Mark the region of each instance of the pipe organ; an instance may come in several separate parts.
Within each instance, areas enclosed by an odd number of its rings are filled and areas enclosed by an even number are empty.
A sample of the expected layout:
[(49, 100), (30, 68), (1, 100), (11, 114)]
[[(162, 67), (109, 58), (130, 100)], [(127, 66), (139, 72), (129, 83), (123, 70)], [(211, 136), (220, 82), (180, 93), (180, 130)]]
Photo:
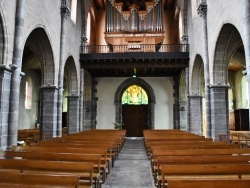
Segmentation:
[(106, 7), (106, 26), (105, 39), (108, 45), (127, 45), (133, 48), (133, 45), (135, 45), (137, 50), (141, 44), (154, 44), (156, 45), (162, 43), (164, 39), (163, 23), (162, 16), (162, 0), (134, 0), (130, 1), (112, 0), (108, 0)]

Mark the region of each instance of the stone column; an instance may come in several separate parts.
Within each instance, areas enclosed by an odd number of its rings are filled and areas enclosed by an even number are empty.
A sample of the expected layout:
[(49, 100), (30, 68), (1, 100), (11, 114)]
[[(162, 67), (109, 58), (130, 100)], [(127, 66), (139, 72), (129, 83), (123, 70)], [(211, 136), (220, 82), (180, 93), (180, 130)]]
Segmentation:
[(187, 18), (188, 0), (184, 0), (183, 16), (183, 30), (182, 43), (184, 44), (188, 44), (188, 38), (189, 40), (188, 33), (188, 29)]
[[(250, 88), (250, 4), (249, 0), (243, 0), (243, 30), (244, 28), (243, 40), (245, 52), (245, 56), (246, 66), (247, 74), (248, 88)], [(248, 106), (250, 106), (250, 90), (248, 90)], [(249, 131), (250, 129), (250, 122), (249, 123)], [(250, 116), (250, 109), (249, 111), (249, 118)], [(250, 117), (249, 120), (250, 121)]]
[(209, 64), (209, 59), (208, 46), (208, 42), (207, 23), (207, 5), (205, 1), (206, 0), (202, 0), (198, 8), (198, 15), (199, 13), (202, 18), (203, 22), (202, 24), (203, 26), (203, 56), (204, 68), (205, 86), (205, 90), (206, 108), (206, 119), (207, 133), (206, 137), (211, 137), (211, 131), (212, 127), (211, 122), (211, 113), (210, 94), (210, 90), (209, 88), (210, 84), (210, 80), (209, 73), (210, 75)]
[(17, 145), (17, 135), (18, 127), (19, 105), (20, 85), (21, 77), (20, 79), (22, 61), (23, 49), (23, 31), (25, 7), (26, 0), (17, 0), (16, 2), (16, 6), (15, 27), (14, 44), (13, 55), (13, 59), (11, 67), (13, 67), (13, 72), (11, 81), (10, 96), (9, 117), (8, 136), (8, 140), (7, 147), (10, 147), (14, 145)]
[(8, 123), (9, 105), (10, 86), (12, 71), (12, 70), (8, 68), (4, 65), (0, 65), (0, 150), (5, 150), (7, 146), (8, 128)]
[(84, 116), (83, 127), (84, 130), (91, 130), (91, 116), (92, 112), (91, 114), (92, 108), (92, 102), (90, 101), (84, 101), (83, 104), (83, 112)]
[(180, 122), (180, 129), (183, 130), (187, 130), (187, 114), (186, 101), (179, 101), (179, 108), (180, 120), (179, 124)]
[(63, 92), (63, 85), (64, 67), (65, 61), (64, 57), (65, 53), (65, 23), (67, 18), (70, 14), (70, 11), (66, 4), (66, 1), (62, 0), (61, 9), (61, 24), (60, 43), (60, 51), (59, 64), (58, 83), (58, 105), (57, 110), (58, 108), (57, 115), (57, 137), (61, 137), (62, 135), (62, 110)]
[(190, 105), (188, 106), (192, 106), (191, 107), (189, 110), (189, 129), (190, 132), (193, 133), (200, 135), (203, 135), (203, 123), (202, 106), (202, 96), (198, 95), (188, 96)]
[(79, 96), (72, 95), (67, 97), (68, 98), (68, 102), (67, 117), (67, 123), (68, 127), (67, 130), (68, 132), (66, 133), (70, 134), (79, 132), (79, 120), (78, 122), (79, 116)]
[(49, 86), (44, 86), (40, 87), (40, 102), (41, 100), (40, 109), (40, 113), (41, 111), (40, 118), (40, 129), (41, 135), (40, 133), (40, 138), (43, 139), (44, 135), (48, 134), (54, 136), (52, 137), (56, 137), (57, 135), (57, 102), (58, 88), (55, 86), (51, 86), (47, 85)]
[(83, 120), (84, 116), (83, 112), (83, 108), (84, 94), (83, 96), (84, 92), (84, 70), (82, 69), (80, 69), (80, 91), (79, 106), (79, 132), (82, 132), (84, 130), (83, 127)]
[(218, 141), (219, 137), (218, 135), (223, 134), (228, 134), (229, 132), (229, 119), (228, 100), (228, 92), (229, 86), (227, 85), (212, 85), (210, 86), (211, 90), (211, 120), (212, 124), (211, 137), (216, 141)]

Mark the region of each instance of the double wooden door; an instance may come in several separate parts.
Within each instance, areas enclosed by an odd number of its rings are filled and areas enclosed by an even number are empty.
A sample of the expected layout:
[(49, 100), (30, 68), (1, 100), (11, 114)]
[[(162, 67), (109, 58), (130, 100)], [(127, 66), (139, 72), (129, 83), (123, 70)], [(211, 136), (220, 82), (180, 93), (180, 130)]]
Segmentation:
[(126, 129), (127, 131), (127, 137), (142, 137), (143, 135), (143, 130), (148, 128), (147, 122), (148, 116), (148, 105), (123, 105), (122, 107), (123, 125), (123, 129)]

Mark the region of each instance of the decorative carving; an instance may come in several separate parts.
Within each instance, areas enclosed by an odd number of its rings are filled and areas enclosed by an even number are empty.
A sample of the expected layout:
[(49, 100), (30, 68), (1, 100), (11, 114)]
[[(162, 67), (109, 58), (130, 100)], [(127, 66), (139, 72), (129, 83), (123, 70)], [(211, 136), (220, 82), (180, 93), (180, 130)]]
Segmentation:
[(112, 6), (114, 6), (114, 0), (109, 0)]
[(124, 19), (124, 20), (128, 21), (130, 17), (130, 14), (122, 14), (122, 15)]
[(83, 33), (81, 36), (81, 45), (85, 45), (86, 44), (88, 39), (86, 37)]
[(120, 14), (122, 10), (122, 6), (117, 6), (115, 7)]
[(63, 3), (62, 1), (61, 8), (61, 14), (62, 18), (67, 19), (68, 17), (69, 15), (70, 17), (70, 12), (71, 14), (70, 10), (66, 4), (67, 3)]
[(156, 6), (159, 2), (161, 0), (154, 0), (154, 6)]
[(199, 13), (201, 17), (208, 15), (207, 14), (207, 6), (206, 2), (201, 2), (197, 10), (198, 11), (198, 15)]
[(149, 14), (154, 7), (153, 6), (153, 5), (148, 5), (147, 7), (147, 11)]
[(184, 44), (188, 44), (188, 41), (189, 37), (187, 33), (186, 33), (182, 36), (182, 40)]
[(139, 17), (142, 22), (145, 18), (146, 18), (147, 14), (145, 14), (141, 13), (140, 15), (139, 13)]

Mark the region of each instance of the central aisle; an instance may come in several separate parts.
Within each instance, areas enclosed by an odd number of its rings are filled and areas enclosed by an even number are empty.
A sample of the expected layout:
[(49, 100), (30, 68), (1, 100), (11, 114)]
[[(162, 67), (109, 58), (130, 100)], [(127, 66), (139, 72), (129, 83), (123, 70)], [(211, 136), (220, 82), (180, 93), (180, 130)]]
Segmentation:
[(153, 181), (150, 168), (150, 162), (146, 156), (144, 148), (143, 140), (142, 138), (138, 138), (134, 139), (127, 138), (126, 142), (119, 156), (116, 160), (114, 164), (114, 168), (111, 173), (108, 177), (105, 183), (102, 187), (103, 188), (153, 188), (155, 187)]

